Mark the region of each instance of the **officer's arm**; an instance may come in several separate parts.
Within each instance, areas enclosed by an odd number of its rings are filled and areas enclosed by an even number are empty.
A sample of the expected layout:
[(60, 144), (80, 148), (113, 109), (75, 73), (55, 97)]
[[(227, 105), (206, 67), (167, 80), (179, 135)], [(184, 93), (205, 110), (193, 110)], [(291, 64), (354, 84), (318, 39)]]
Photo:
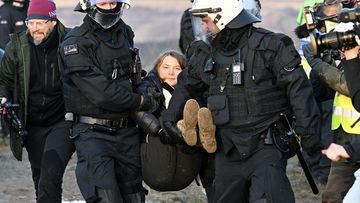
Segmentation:
[(187, 100), (191, 98), (190, 94), (185, 87), (188, 75), (188, 69), (184, 69), (178, 76), (178, 81), (175, 89), (172, 95), (171, 99), (169, 103), (168, 109), (162, 112), (162, 120), (165, 121), (171, 121), (175, 123), (176, 122), (180, 119), (182, 118), (182, 111), (179, 109), (183, 109), (185, 104)]
[(280, 35), (277, 40), (275, 62), (273, 71), (277, 78), (277, 84), (285, 89), (292, 108), (293, 112), (296, 117), (296, 131), (301, 135), (318, 135), (320, 131), (320, 115), (312, 90), (310, 82), (303, 68), (300, 66), (301, 60), (294, 46), (292, 41), (288, 36)]
[(65, 42), (60, 49), (60, 53), (64, 64), (63, 72), (74, 84), (81, 92), (87, 98), (96, 105), (100, 107), (108, 110), (121, 112), (125, 110), (139, 108), (141, 101), (141, 95), (132, 92), (132, 83), (128, 80), (121, 81), (108, 79), (100, 69), (94, 65), (87, 52), (83, 47), (73, 44), (67, 45)]

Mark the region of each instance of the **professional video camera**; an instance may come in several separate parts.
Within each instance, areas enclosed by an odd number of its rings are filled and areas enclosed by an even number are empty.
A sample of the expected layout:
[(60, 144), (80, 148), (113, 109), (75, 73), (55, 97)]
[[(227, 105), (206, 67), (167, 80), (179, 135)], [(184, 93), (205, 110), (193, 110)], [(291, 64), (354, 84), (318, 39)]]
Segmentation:
[[(309, 31), (311, 44), (314, 55), (317, 55), (325, 50), (330, 49), (346, 49), (351, 48), (357, 45), (356, 36), (360, 37), (360, 27), (355, 24), (360, 21), (360, 8), (357, 3), (357, 6), (351, 9), (347, 8), (342, 9), (341, 12), (331, 16), (319, 17), (314, 15), (314, 14), (310, 9), (310, 7), (306, 7), (304, 11), (305, 15), (306, 23), (308, 31)], [(327, 33), (322, 33), (317, 30), (316, 25), (320, 22), (322, 22), (326, 20), (330, 20), (344, 23), (353, 22), (354, 24), (353, 29), (345, 32), (337, 32), (335, 31)]]

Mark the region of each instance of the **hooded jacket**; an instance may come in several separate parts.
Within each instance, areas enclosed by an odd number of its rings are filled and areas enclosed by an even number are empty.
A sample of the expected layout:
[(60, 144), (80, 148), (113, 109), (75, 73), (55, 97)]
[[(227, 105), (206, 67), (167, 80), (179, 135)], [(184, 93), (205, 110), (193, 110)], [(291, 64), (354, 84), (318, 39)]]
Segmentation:
[[(10, 35), (10, 41), (7, 45), (5, 49), (5, 53), (3, 59), (0, 64), (0, 97), (5, 97), (9, 100), (13, 102), (19, 103), (20, 107), (19, 112), (19, 117), (26, 126), (26, 121), (28, 109), (29, 92), (30, 80), (31, 47), (31, 43), (28, 38), (29, 32), (28, 30), (19, 33)], [(56, 28), (58, 33), (58, 38), (59, 42), (61, 42), (70, 29), (65, 27), (63, 24), (58, 21)], [(14, 95), (14, 82), (15, 74), (17, 74), (18, 85), (17, 86), (17, 97), (13, 99)]]

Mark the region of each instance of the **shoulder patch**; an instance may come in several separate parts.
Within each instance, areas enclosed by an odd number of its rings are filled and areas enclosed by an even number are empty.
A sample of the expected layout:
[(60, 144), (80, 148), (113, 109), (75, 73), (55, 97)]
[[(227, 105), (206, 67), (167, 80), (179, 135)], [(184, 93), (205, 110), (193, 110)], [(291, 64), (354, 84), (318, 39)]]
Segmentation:
[(65, 56), (70, 55), (78, 54), (79, 53), (78, 49), (78, 45), (76, 44), (72, 44), (70, 45), (64, 46), (64, 54)]

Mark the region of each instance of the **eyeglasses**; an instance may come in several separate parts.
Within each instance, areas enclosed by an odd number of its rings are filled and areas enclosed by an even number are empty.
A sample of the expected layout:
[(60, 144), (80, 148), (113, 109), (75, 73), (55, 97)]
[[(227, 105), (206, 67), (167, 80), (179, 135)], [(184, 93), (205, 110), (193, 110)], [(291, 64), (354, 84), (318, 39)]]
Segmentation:
[(50, 20), (42, 21), (31, 21), (25, 20), (25, 23), (27, 27), (35, 27), (35, 26), (39, 28), (44, 28), (45, 26)]

